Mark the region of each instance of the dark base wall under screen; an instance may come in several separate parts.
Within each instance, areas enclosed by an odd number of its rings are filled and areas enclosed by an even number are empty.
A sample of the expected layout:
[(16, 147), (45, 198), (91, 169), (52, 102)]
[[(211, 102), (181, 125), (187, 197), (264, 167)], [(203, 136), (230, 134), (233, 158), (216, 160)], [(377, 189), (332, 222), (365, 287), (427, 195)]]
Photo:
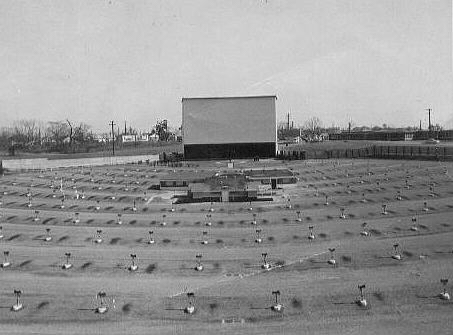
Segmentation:
[(189, 160), (219, 159), (228, 159), (251, 158), (259, 157), (260, 158), (270, 158), (276, 156), (276, 143), (271, 142), (269, 143), (240, 143), (218, 144), (193, 144), (184, 145), (184, 159)]

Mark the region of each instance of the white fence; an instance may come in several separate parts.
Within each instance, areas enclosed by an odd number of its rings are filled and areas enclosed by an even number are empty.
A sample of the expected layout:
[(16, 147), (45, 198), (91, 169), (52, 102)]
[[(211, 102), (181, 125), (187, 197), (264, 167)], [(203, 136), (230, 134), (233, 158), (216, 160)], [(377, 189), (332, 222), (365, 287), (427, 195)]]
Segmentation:
[(118, 164), (136, 163), (140, 161), (144, 161), (149, 160), (150, 162), (159, 160), (159, 155), (138, 155), (136, 156), (123, 156), (101, 157), (86, 158), (66, 159), (49, 159), (45, 158), (27, 159), (23, 159), (3, 160), (2, 163), (5, 169), (18, 171), (19, 170), (40, 170), (60, 168), (70, 167), (85, 166), (120, 165)]

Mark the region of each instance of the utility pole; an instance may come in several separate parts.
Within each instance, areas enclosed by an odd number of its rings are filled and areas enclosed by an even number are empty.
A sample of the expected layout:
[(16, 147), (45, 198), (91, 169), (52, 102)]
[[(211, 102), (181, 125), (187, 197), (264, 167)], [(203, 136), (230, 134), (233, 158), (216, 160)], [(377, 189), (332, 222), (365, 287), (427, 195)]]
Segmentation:
[(110, 122), (112, 134), (112, 145), (113, 157), (115, 154), (115, 142), (114, 129), (114, 125), (115, 125), (113, 120)]
[(287, 128), (289, 131), (290, 127), (290, 114), (288, 111), (287, 116)]
[(352, 123), (350, 120), (348, 123), (348, 140), (352, 139), (351, 138), (351, 131)]
[(429, 122), (428, 129), (430, 133), (431, 131), (431, 113), (432, 109), (430, 108), (426, 108), (428, 109), (424, 109), (428, 111)]

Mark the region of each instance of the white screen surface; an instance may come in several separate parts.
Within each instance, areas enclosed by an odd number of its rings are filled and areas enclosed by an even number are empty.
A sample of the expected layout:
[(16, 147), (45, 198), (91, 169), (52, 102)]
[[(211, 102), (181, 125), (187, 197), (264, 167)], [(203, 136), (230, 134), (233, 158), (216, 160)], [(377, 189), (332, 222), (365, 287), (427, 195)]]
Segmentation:
[(184, 144), (212, 144), (276, 142), (276, 116), (275, 103), (276, 97), (272, 96), (265, 96), (261, 97), (243, 97), (221, 98), (183, 98), (182, 102), (183, 136), (183, 140)]

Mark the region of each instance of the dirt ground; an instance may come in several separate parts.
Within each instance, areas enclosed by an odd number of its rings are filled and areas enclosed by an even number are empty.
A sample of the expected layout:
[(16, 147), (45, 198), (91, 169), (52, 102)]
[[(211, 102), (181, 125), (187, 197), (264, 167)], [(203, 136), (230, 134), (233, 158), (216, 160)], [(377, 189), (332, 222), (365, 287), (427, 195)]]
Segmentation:
[[(453, 327), (453, 301), (439, 298), (444, 289), (452, 295), (453, 271), (453, 164), (434, 162), (363, 160), (296, 161), (286, 162), (267, 160), (258, 161), (236, 161), (236, 168), (291, 168), (299, 178), (298, 184), (285, 185), (273, 195), (273, 201), (246, 203), (213, 203), (205, 203), (172, 205), (173, 196), (181, 191), (149, 189), (163, 176), (173, 171), (218, 171), (226, 168), (228, 162), (198, 162), (190, 168), (157, 168), (141, 165), (98, 167), (84, 170), (73, 168), (27, 173), (7, 173), (0, 178), (1, 215), (0, 252), (8, 251), (11, 265), (0, 269), (0, 334), (142, 334), (146, 333), (165, 334), (272, 334), (451, 334)], [(96, 294), (105, 291), (108, 313), (94, 313), (101, 301)], [(16, 300), (13, 290), (21, 290), (20, 300), (24, 308), (18, 312), (10, 311)], [(275, 303), (272, 292), (278, 290), (283, 313), (270, 309)], [(365, 285), (363, 292), (368, 306), (358, 306), (359, 285)], [(136, 256), (137, 271), (129, 271), (132, 253)], [(65, 253), (70, 253), (71, 269), (63, 270), (62, 265), (67, 261)], [(270, 270), (262, 269), (263, 253), (267, 254)], [(183, 312), (191, 301), (196, 310), (192, 315)], [(197, 255), (201, 255), (202, 271), (195, 271)], [(258, 228), (263, 243), (255, 243)], [(450, 279), (444, 287), (440, 279)], [(315, 239), (309, 239), (310, 227)], [(151, 236), (156, 243), (148, 244)], [(335, 265), (327, 263), (333, 257)], [(401, 255), (400, 261), (391, 257)], [(94, 243), (100, 237), (103, 243)]]

